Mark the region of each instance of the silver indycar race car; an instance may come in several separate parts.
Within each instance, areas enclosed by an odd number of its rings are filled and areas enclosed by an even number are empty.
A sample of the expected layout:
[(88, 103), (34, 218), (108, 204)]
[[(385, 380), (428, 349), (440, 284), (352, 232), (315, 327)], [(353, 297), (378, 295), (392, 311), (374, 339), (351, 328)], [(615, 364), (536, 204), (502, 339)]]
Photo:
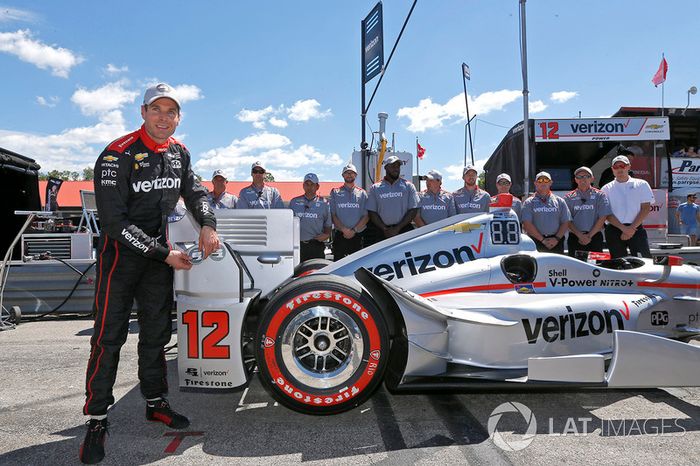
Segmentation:
[(189, 271), (176, 271), (175, 289), (178, 305), (179, 376), (182, 389), (232, 389), (247, 385), (257, 364), (261, 382), (277, 401), (293, 410), (314, 414), (335, 414), (362, 404), (383, 381), (389, 390), (466, 387), (489, 390), (495, 387), (578, 387), (623, 388), (700, 385), (700, 348), (688, 342), (700, 333), (700, 269), (669, 256), (655, 260), (632, 257), (617, 259), (591, 253), (584, 260), (536, 251), (533, 241), (521, 232), (517, 217), (509, 208), (486, 213), (455, 216), (381, 242), (330, 265), (318, 261), (293, 269), (298, 261), (298, 228), (290, 211), (217, 211), (219, 231), (226, 247), (203, 262), (196, 248), (197, 226), (187, 214), (170, 220), (170, 241), (188, 252), (197, 265)]

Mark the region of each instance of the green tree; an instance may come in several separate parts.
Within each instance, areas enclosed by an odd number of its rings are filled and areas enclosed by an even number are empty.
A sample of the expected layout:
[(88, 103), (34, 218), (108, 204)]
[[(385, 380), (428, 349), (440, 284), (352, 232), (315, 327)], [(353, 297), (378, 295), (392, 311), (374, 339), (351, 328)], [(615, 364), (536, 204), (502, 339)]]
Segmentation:
[(482, 171), (479, 175), (478, 177), (477, 184), (479, 188), (484, 189), (485, 189), (485, 171)]
[(264, 179), (265, 182), (273, 182), (275, 181), (274, 177), (271, 172), (266, 172)]
[(85, 167), (83, 170), (83, 179), (87, 181), (93, 180), (94, 178), (94, 172), (93, 168), (89, 167)]

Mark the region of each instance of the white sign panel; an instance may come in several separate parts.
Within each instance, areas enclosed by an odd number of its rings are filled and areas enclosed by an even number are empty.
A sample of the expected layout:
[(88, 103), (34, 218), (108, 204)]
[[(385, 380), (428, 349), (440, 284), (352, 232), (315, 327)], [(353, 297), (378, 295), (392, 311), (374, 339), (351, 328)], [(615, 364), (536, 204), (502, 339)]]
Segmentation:
[[(670, 159), (674, 189), (679, 188), (700, 188), (700, 158), (677, 158), (673, 157)], [(665, 160), (663, 160), (661, 165), (662, 171), (661, 186), (668, 186), (668, 168)]]
[(670, 140), (669, 118), (665, 117), (617, 117), (615, 118), (580, 119), (536, 119), (534, 127), (536, 142), (610, 141)]

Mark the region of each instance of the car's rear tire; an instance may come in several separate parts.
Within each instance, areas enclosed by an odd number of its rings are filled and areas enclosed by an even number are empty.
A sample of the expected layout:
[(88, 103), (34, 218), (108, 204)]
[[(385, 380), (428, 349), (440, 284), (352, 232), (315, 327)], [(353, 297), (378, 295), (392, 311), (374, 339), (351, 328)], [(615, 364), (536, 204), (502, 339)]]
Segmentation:
[(332, 264), (332, 261), (325, 259), (310, 259), (301, 263), (295, 268), (294, 273), (294, 277), (300, 277), (308, 275), (327, 266), (328, 265)]
[(288, 408), (304, 413), (322, 415), (339, 413), (353, 408), (365, 402), (381, 383), (389, 357), (389, 334), (381, 312), (368, 294), (345, 279), (329, 275), (301, 277), (280, 290), (264, 309), (258, 331), (256, 355), (262, 384), (275, 399)]

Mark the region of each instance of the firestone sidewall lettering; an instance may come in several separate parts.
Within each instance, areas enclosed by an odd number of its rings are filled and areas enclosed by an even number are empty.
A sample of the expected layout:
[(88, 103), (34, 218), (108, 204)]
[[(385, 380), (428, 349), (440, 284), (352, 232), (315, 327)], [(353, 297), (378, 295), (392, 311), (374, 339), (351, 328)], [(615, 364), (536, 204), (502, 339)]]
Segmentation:
[(600, 311), (595, 310), (582, 312), (574, 312), (570, 306), (566, 306), (566, 314), (555, 316), (539, 317), (533, 320), (526, 318), (522, 319), (523, 328), (529, 344), (536, 344), (541, 336), (548, 343), (570, 339), (599, 335), (603, 333), (612, 333), (615, 329), (624, 330), (624, 321), (626, 317), (619, 311), (615, 309)]
[[(350, 400), (363, 391), (373, 379), (379, 366), (379, 358), (382, 352), (380, 335), (374, 319), (360, 303), (345, 294), (333, 291), (320, 290), (303, 293), (294, 298), (279, 308), (269, 323), (262, 342), (264, 346), (264, 356), (272, 379), (282, 393), (298, 402), (313, 406), (332, 406)], [(307, 304), (316, 302), (322, 302), (341, 307), (360, 318), (368, 335), (369, 351), (362, 359), (368, 361), (362, 369), (362, 373), (352, 384), (336, 389), (329, 393), (309, 393), (299, 388), (291, 381), (286, 379), (279, 367), (276, 351), (278, 345), (274, 344), (278, 337), (281, 324), (291, 312)]]
[(448, 250), (441, 250), (434, 253), (417, 256), (413, 256), (410, 251), (404, 253), (405, 258), (391, 263), (384, 263), (367, 268), (376, 275), (388, 281), (395, 279), (401, 279), (407, 275), (414, 276), (434, 271), (440, 268), (449, 268), (456, 264), (462, 264), (468, 261), (473, 261), (475, 258), (474, 254), (469, 246), (464, 246)]
[(177, 188), (178, 189), (180, 188), (181, 180), (178, 178), (158, 178), (152, 181), (139, 181), (131, 184), (134, 192), (149, 192), (153, 189), (157, 190)]

